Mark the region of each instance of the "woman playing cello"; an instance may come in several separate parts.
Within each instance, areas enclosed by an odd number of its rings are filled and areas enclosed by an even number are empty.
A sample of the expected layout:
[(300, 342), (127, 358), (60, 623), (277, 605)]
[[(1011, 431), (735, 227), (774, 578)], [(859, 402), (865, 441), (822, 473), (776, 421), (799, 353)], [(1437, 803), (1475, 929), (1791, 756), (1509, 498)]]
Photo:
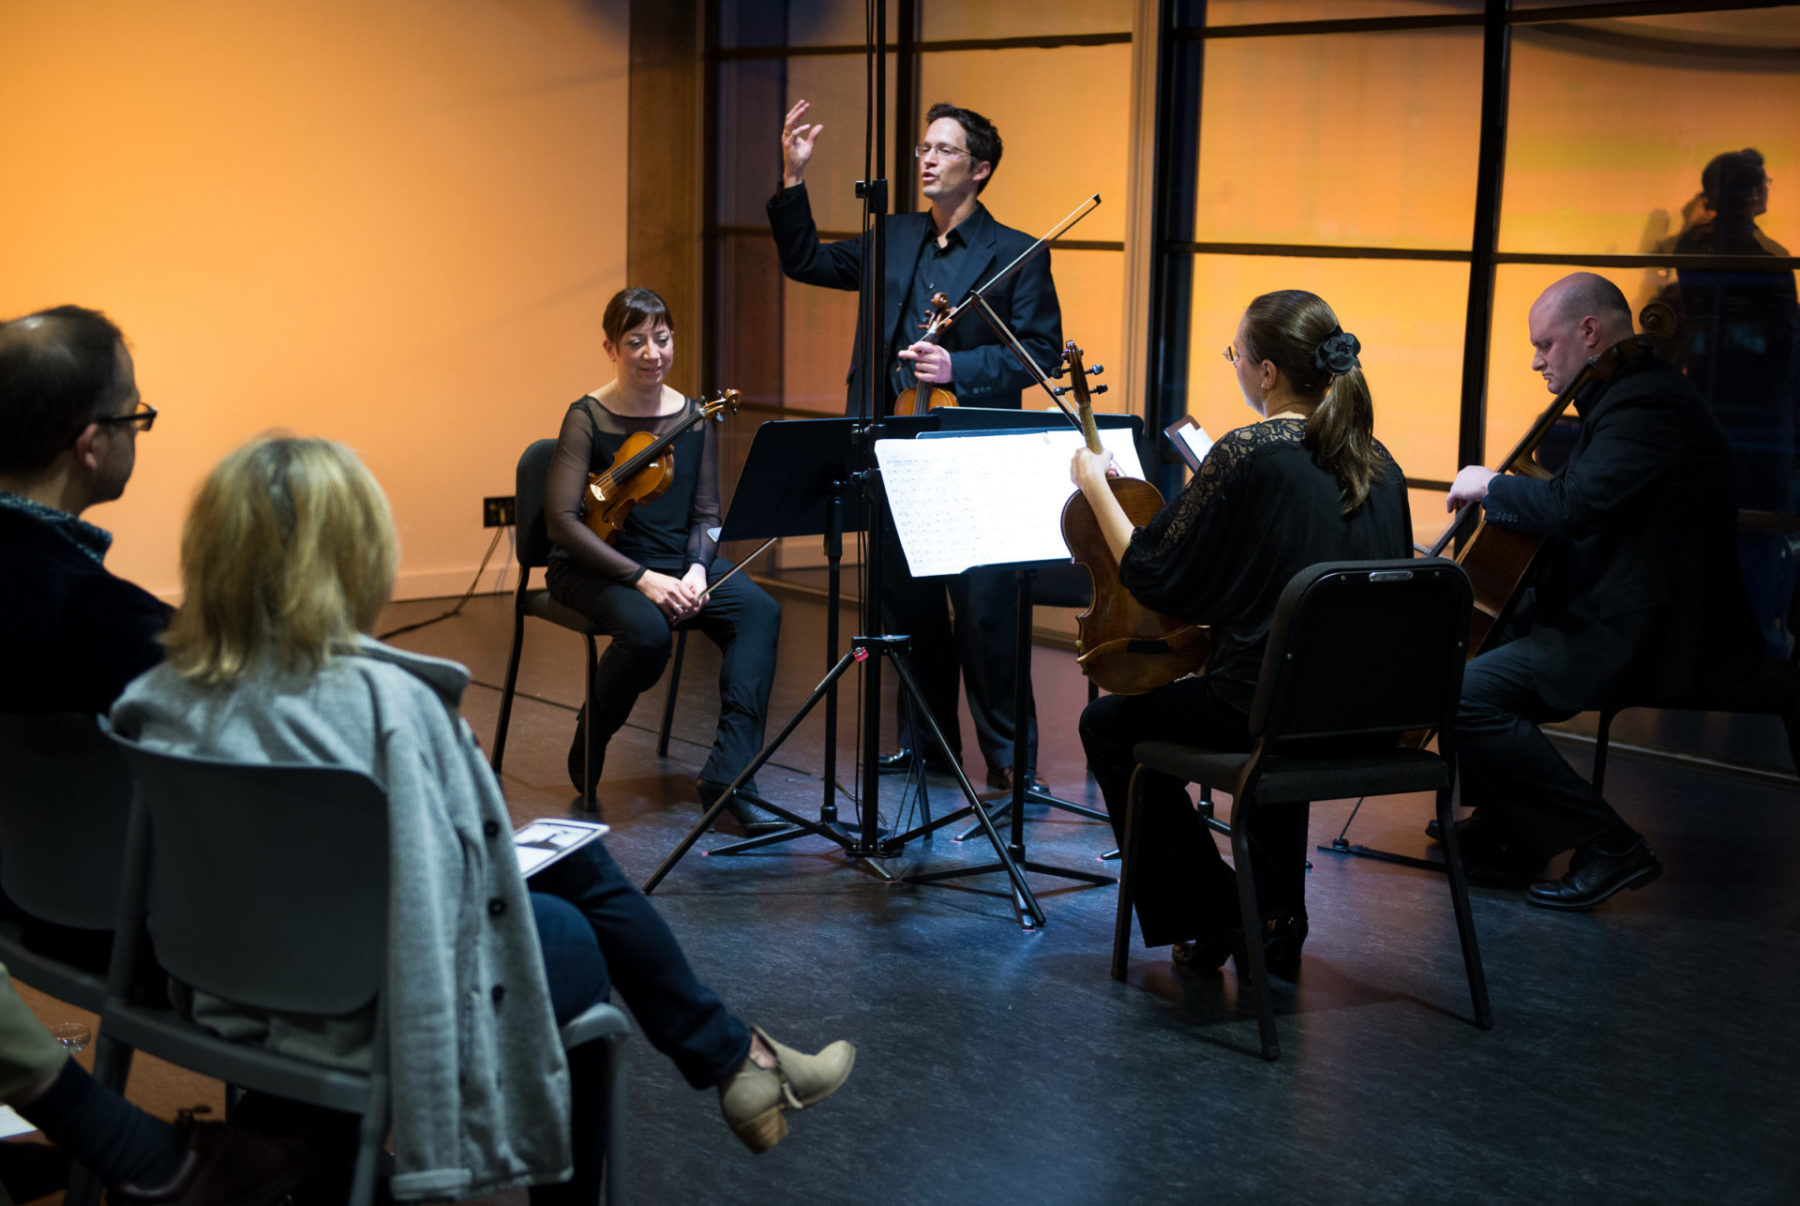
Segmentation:
[[(1260, 295), (1250, 304), (1224, 354), (1258, 420), (1219, 439), (1187, 486), (1144, 527), (1134, 530), (1105, 482), (1111, 457), (1082, 450), (1075, 455), (1071, 476), (1093, 507), (1126, 589), (1147, 608), (1211, 627), (1212, 646), (1205, 675), (1177, 680), (1143, 695), (1105, 695), (1086, 708), (1080, 721), (1084, 749), (1121, 841), (1135, 743), (1161, 740), (1225, 749), (1250, 749), (1248, 716), (1277, 598), (1294, 573), (1319, 561), (1407, 557), (1412, 542), (1403, 474), (1373, 435), (1372, 399), (1357, 358), (1360, 347), (1321, 298), (1298, 289)], [(1141, 787), (1136, 905), (1145, 945), (1174, 944), (1177, 965), (1220, 966), (1239, 944), (1235, 879), (1178, 781), (1152, 774)], [(1306, 931), (1304, 880), (1307, 808), (1260, 809), (1249, 823), (1270, 970), (1292, 979)]]
[[(701, 593), (731, 569), (708, 534), (721, 517), (716, 428), (697, 422), (673, 441), (673, 480), (661, 494), (632, 507), (613, 544), (601, 539), (583, 520), (589, 473), (609, 468), (628, 438), (640, 432), (658, 437), (693, 419), (699, 404), (665, 384), (674, 355), (673, 319), (661, 297), (646, 288), (626, 288), (611, 299), (603, 315), (604, 347), (615, 368), (615, 379), (574, 402), (565, 415), (545, 487), (545, 519), (553, 549), (545, 576), (552, 597), (583, 614), (612, 637), (595, 670), (588, 767), (598, 781), (607, 743), (629, 716), (638, 695), (658, 681), (671, 654), (673, 626), (689, 622), (721, 648), (720, 715), (713, 748), (697, 782), (702, 804), (709, 806), (756, 755), (762, 744), (780, 626), (779, 604), (744, 575), (736, 575), (708, 595)], [(728, 805), (741, 824), (758, 832), (781, 824), (746, 798), (754, 784), (747, 784)], [(568, 757), (569, 777), (579, 792), (593, 785), (582, 783), (584, 724), (578, 722)]]

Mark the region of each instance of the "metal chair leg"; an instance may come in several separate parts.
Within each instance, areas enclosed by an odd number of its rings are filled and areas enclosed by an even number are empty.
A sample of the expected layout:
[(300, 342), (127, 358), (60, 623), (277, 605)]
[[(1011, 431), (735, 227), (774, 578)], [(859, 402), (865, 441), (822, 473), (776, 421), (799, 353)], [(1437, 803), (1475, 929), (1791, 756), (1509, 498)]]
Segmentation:
[(1252, 995), (1256, 1006), (1262, 1054), (1265, 1059), (1276, 1060), (1280, 1054), (1270, 984), (1262, 938), (1263, 922), (1258, 908), (1247, 823), (1250, 808), (1254, 806), (1251, 800), (1239, 798), (1234, 803), (1229, 831), (1234, 855), (1241, 918), (1244, 929), (1244, 950), (1249, 960)]
[(1135, 767), (1128, 787), (1124, 837), (1121, 849), (1119, 882), (1110, 973), (1115, 980), (1125, 980), (1130, 940), (1130, 924), (1134, 898), (1139, 807), (1136, 790), (1144, 768), (1140, 765)]
[(497, 776), (501, 771), (511, 712), (522, 651), (523, 632), (525, 617), (524, 612), (515, 605), (514, 632), (510, 656), (502, 695), (491, 761), (491, 767)]
[(1472, 906), (1468, 897), (1467, 875), (1463, 866), (1453, 819), (1452, 784), (1448, 783), (1437, 793), (1437, 816), (1443, 839), (1446, 871), (1450, 886), (1458, 932), (1478, 1028), (1492, 1028), (1493, 1018), (1472, 917)]
[(684, 658), (688, 631), (683, 627), (675, 632), (676, 639), (657, 748), (659, 757), (666, 757)]

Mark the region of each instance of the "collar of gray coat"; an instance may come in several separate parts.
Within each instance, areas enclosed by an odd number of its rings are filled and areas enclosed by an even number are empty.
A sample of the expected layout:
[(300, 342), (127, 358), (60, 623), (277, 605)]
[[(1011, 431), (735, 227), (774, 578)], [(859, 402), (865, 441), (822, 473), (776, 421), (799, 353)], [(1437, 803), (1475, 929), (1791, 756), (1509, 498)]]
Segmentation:
[(433, 657), (393, 647), (366, 635), (359, 635), (354, 654), (385, 662), (403, 669), (430, 687), (453, 708), (457, 708), (470, 680), (470, 673), (463, 665), (451, 660)]

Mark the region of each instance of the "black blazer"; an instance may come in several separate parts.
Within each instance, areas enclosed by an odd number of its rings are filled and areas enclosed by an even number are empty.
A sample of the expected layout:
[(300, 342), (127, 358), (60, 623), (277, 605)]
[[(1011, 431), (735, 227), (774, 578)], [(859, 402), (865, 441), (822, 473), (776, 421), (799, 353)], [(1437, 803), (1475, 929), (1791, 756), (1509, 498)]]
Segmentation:
[(1740, 576), (1736, 548), (1736, 497), (1730, 449), (1724, 434), (1697, 391), (1678, 370), (1650, 355), (1624, 366), (1609, 385), (1576, 402), (1582, 420), (1573, 452), (1560, 472), (1546, 481), (1508, 475), (1493, 479), (1483, 505), (1487, 521), (1547, 535), (1539, 561), (1530, 631), (1531, 671), (1540, 694), (1554, 707), (1581, 710), (1612, 703), (1681, 697), (1753, 673), (1761, 657), (1760, 640)]
[[(862, 238), (820, 243), (804, 184), (780, 190), (768, 203), (767, 212), (785, 274), (798, 282), (855, 291), (861, 284)], [(1020, 408), (1022, 391), (1034, 380), (979, 314), (967, 310), (937, 341), (951, 353), (953, 379), (949, 387), (961, 406)], [(1060, 311), (1046, 247), (986, 296), (989, 303), (1045, 372), (1052, 372), (1062, 353)], [(920, 316), (902, 314), (930, 221), (929, 213), (892, 214), (887, 225), (888, 253), (884, 283), (884, 328), (877, 354), (881, 372), (891, 373), (899, 352), (916, 340)], [(943, 291), (955, 305), (1033, 243), (1032, 237), (997, 222), (980, 204), (958, 228), (970, 248), (957, 276), (946, 281)], [(858, 414), (863, 388), (854, 355), (849, 371), (846, 415)], [(856, 343), (861, 344), (862, 326), (860, 315)]]
[(163, 659), (158, 637), (168, 622), (170, 609), (143, 589), (110, 573), (42, 520), (8, 509), (0, 509), (0, 711), (22, 714), (106, 712), (128, 682)]

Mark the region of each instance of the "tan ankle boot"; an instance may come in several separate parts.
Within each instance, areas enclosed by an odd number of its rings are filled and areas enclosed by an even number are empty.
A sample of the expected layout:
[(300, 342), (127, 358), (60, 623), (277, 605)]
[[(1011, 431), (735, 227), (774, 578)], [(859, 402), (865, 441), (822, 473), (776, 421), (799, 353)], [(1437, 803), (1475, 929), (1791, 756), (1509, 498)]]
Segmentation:
[(782, 1110), (799, 1109), (816, 1104), (841, 1086), (849, 1075), (855, 1060), (855, 1046), (844, 1040), (835, 1041), (816, 1054), (803, 1054), (774, 1041), (760, 1027), (752, 1030), (776, 1054), (776, 1068), (762, 1068), (749, 1058), (719, 1088), (722, 1114), (740, 1140), (756, 1154), (767, 1150), (785, 1137), (789, 1128)]

